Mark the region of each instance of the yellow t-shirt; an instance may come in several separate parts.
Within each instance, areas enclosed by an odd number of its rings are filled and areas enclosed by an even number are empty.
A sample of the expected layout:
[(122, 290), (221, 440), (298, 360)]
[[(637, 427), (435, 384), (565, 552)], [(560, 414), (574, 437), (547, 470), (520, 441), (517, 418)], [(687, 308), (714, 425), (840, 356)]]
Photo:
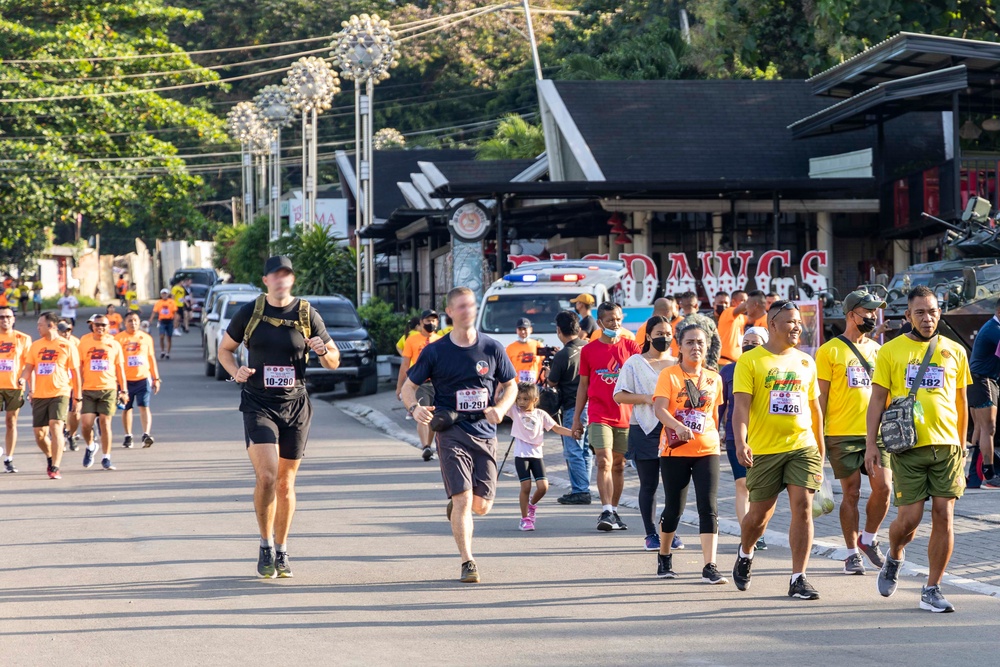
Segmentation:
[(134, 290), (128, 290), (125, 294), (125, 296), (128, 306), (129, 311), (134, 311), (138, 312), (140, 309), (137, 296), (137, 292)]
[(187, 292), (183, 285), (178, 283), (171, 288), (171, 294), (177, 307), (180, 308), (184, 306), (184, 299), (187, 293)]
[[(866, 436), (866, 415), (871, 395), (871, 379), (858, 359), (843, 341), (837, 337), (823, 344), (816, 352), (817, 379), (830, 382), (825, 419), (825, 434), (832, 436)], [(880, 345), (866, 336), (860, 343), (854, 345), (873, 369)]]
[[(943, 336), (939, 336), (936, 349), (922, 382), (923, 387), (917, 391), (916, 398), (923, 413), (923, 419), (917, 416), (915, 427), (917, 439), (916, 447), (935, 445), (962, 446), (965, 434), (958, 434), (959, 415), (957, 405), (957, 391), (972, 383), (971, 374), (966, 353), (961, 345)], [(888, 389), (891, 400), (907, 395), (910, 383), (918, 371), (929, 343), (916, 341), (905, 335), (901, 335), (882, 346), (877, 357), (873, 383)]]
[(751, 394), (747, 442), (754, 455), (778, 454), (817, 445), (812, 428), (810, 401), (818, 399), (819, 393), (815, 361), (805, 353), (793, 349), (782, 355), (771, 354), (764, 346), (758, 346), (749, 352), (742, 354), (734, 371), (733, 392)]
[(410, 330), (403, 334), (397, 342), (396, 345), (397, 350), (402, 354), (406, 341), (413, 335), (418, 335), (419, 332), (415, 330)]

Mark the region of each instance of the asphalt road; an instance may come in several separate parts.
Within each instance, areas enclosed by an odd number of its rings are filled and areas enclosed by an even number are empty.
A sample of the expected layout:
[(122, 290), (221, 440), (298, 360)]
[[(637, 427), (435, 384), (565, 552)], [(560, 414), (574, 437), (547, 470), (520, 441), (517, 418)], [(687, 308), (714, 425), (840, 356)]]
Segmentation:
[[(742, 594), (732, 585), (713, 587), (700, 583), (700, 554), (690, 549), (698, 540), (690, 525), (680, 529), (690, 548), (675, 558), (678, 581), (655, 580), (655, 555), (638, 551), (639, 531), (597, 533), (594, 507), (564, 507), (544, 498), (535, 533), (518, 532), (516, 482), (503, 476), (495, 512), (476, 523), (475, 549), (484, 584), (458, 584), (459, 562), (444, 514), (443, 490), (436, 466), (419, 460), (410, 446), (366, 428), (324, 400), (316, 400), (312, 437), (299, 479), (299, 506), (289, 547), (296, 578), (264, 581), (255, 578), (256, 528), (251, 508), (252, 471), (244, 452), (236, 386), (204, 377), (197, 334), (177, 339), (173, 359), (163, 365), (164, 388), (154, 402), (154, 448), (123, 450), (116, 422), (114, 472), (81, 468), (82, 453), (66, 453), (60, 482), (45, 478), (43, 457), (31, 441), (29, 415), (23, 413), (16, 460), (21, 473), (1, 476), (3, 569), (0, 573), (0, 662), (12, 665), (478, 664), (556, 664), (839, 665), (870, 662), (919, 665), (988, 660), (1000, 626), (1000, 600), (954, 588), (945, 588), (958, 613), (937, 616), (917, 609), (920, 581), (904, 577), (894, 598), (882, 599), (875, 591), (875, 576), (846, 577), (834, 561), (814, 557), (809, 576), (823, 596), (817, 603), (787, 599), (788, 552), (776, 547), (758, 555), (752, 589)], [(736, 547), (734, 537), (721, 537), (719, 569), (730, 572)], [(640, 524), (633, 510), (624, 511), (626, 522)]]

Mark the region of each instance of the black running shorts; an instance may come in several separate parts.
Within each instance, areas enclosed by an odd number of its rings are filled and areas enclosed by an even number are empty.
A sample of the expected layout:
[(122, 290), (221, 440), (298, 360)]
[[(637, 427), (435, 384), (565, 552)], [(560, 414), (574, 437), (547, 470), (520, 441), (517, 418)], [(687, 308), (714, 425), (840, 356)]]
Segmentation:
[(303, 458), (309, 433), (312, 412), (308, 394), (304, 391), (291, 398), (277, 401), (267, 400), (243, 390), (241, 400), (240, 409), (243, 414), (246, 444), (247, 448), (252, 444), (277, 444), (280, 459), (297, 460)]

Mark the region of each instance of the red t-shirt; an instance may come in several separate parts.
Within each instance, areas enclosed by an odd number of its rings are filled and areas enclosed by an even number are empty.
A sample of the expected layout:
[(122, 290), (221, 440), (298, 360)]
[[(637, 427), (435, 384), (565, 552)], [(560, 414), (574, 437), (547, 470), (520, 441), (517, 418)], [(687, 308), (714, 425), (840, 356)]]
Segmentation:
[(605, 424), (619, 428), (628, 428), (631, 415), (631, 405), (620, 405), (614, 401), (613, 395), (619, 372), (625, 360), (634, 355), (641, 353), (641, 349), (635, 341), (619, 336), (615, 343), (607, 344), (598, 339), (586, 344), (580, 354), (580, 375), (589, 379), (588, 400), (588, 422)]

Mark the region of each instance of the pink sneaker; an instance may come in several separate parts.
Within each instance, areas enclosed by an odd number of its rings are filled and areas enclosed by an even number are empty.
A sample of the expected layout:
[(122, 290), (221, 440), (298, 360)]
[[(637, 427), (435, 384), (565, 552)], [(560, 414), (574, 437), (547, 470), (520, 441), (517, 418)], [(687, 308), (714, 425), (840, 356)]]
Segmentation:
[(527, 506), (527, 518), (534, 522), (536, 517), (537, 505), (533, 505), (529, 503)]
[(529, 517), (525, 517), (520, 520), (519, 529), (522, 531), (534, 531), (534, 521)]

